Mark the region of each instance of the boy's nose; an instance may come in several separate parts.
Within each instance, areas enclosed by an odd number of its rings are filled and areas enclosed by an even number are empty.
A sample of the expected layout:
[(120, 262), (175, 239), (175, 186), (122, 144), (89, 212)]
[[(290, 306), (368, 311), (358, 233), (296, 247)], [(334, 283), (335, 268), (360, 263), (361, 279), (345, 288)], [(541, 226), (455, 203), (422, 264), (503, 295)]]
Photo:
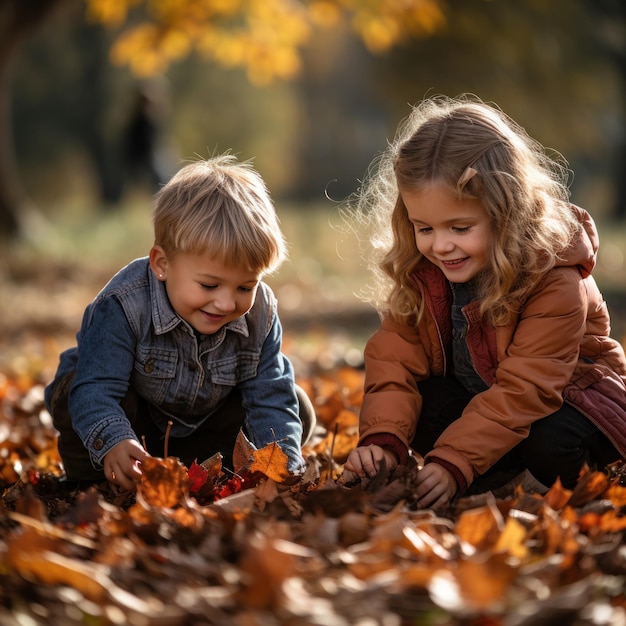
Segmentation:
[(216, 302), (216, 307), (223, 313), (229, 313), (235, 310), (236, 306), (236, 302), (235, 298), (231, 295), (226, 293), (222, 293)]

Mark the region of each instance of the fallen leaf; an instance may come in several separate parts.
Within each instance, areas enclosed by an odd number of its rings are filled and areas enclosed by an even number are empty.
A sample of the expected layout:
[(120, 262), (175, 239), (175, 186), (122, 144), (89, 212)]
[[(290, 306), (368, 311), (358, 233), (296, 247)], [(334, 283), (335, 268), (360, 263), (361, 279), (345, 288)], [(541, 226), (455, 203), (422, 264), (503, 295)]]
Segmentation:
[(506, 521), (505, 526), (493, 548), (494, 553), (503, 552), (520, 560), (524, 559), (528, 552), (527, 541), (527, 532), (525, 527), (518, 521), (514, 518), (510, 517)]
[(491, 501), (488, 505), (480, 508), (468, 510), (463, 512), (455, 525), (455, 531), (461, 540), (466, 542), (472, 545), (478, 549), (485, 549), (495, 543), (500, 535), (504, 527), (504, 521), (496, 506)]
[(282, 483), (291, 477), (288, 467), (288, 457), (276, 442), (272, 442), (262, 448), (252, 451), (252, 461), (249, 467), (250, 473), (259, 472), (278, 483)]
[(168, 457), (164, 459), (155, 457), (149, 457), (142, 461), (141, 468), (142, 473), (140, 482), (137, 490), (139, 495), (148, 506), (172, 508), (184, 501), (189, 489), (189, 478), (185, 467), (176, 457)]

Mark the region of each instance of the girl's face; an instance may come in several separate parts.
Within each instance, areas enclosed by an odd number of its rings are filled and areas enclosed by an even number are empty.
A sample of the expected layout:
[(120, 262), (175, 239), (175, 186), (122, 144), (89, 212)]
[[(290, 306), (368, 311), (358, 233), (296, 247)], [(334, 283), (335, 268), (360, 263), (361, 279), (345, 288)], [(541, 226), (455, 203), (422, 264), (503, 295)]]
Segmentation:
[(254, 303), (261, 274), (240, 267), (226, 266), (221, 261), (206, 255), (198, 255), (187, 253), (178, 253), (170, 258), (159, 245), (153, 247), (150, 253), (150, 261), (151, 267), (158, 279), (165, 282), (168, 297), (173, 308), (177, 314), (201, 334), (213, 334), (226, 324), (243, 315), (251, 308)]
[(448, 281), (456, 283), (464, 283), (472, 279), (486, 266), (488, 249), (491, 239), (490, 220), (480, 200), (460, 198), (443, 185), (435, 183), (416, 190), (400, 191), (410, 221), (413, 224), (417, 248), (425, 257), (442, 270)]

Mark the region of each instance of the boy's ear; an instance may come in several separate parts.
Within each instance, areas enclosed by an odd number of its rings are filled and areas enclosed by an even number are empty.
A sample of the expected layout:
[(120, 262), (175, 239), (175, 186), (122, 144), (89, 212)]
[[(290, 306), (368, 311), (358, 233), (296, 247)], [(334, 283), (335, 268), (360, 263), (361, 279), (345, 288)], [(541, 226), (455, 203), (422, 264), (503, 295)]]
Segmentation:
[(168, 266), (166, 253), (160, 245), (154, 245), (151, 249), (149, 255), (150, 267), (158, 279), (164, 281), (167, 277), (167, 268)]

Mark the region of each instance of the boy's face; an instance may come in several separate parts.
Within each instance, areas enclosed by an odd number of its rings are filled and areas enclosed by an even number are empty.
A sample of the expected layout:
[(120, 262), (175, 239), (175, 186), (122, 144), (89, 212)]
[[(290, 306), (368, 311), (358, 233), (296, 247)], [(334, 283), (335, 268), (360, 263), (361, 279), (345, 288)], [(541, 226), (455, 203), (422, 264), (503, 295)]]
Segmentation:
[(401, 196), (414, 229), (417, 248), (424, 256), (441, 269), (448, 280), (455, 283), (465, 283), (478, 274), (487, 264), (489, 244), (491, 240), (490, 219), (481, 202), (475, 199), (461, 199), (446, 188), (436, 183), (420, 189), (401, 191)]
[(226, 324), (245, 314), (253, 306), (260, 277), (258, 273), (240, 267), (226, 266), (221, 261), (206, 255), (198, 255), (187, 253), (178, 253), (172, 257), (168, 257), (160, 246), (154, 246), (150, 254), (151, 267), (159, 280), (164, 281), (169, 300), (177, 314), (201, 334), (213, 334)]

